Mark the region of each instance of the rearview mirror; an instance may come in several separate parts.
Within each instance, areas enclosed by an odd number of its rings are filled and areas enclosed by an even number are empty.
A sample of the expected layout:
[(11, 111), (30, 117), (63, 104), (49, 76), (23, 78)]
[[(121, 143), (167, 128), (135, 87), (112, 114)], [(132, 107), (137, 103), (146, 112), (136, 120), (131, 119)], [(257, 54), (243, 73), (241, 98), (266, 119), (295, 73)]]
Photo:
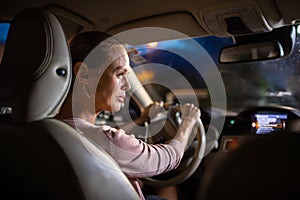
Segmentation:
[(273, 59), (277, 58), (282, 57), (284, 56), (284, 52), (282, 47), (280, 43), (275, 41), (271, 42), (264, 42), (252, 43), (244, 44), (233, 46), (223, 48), (220, 53), (219, 60), (220, 63), (230, 63), (243, 62), (247, 62), (261, 60)]

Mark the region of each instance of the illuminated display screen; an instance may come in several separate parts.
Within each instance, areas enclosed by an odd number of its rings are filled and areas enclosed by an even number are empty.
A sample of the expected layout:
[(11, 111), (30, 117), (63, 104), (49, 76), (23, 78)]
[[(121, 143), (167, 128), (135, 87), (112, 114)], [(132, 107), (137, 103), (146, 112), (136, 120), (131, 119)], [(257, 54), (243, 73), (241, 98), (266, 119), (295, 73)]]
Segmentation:
[(252, 130), (257, 134), (265, 134), (269, 133), (273, 131), (278, 131), (287, 129), (286, 128), (286, 122), (288, 117), (287, 114), (266, 113), (265, 113), (258, 113), (254, 115), (251, 126), (252, 126)]

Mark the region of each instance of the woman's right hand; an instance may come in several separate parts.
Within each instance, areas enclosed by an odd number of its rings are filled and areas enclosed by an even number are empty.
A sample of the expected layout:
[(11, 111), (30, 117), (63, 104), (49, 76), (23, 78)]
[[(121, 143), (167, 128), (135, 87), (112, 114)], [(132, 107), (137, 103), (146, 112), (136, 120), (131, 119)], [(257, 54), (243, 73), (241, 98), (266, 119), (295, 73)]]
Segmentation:
[(192, 127), (196, 122), (197, 122), (201, 115), (200, 109), (193, 104), (188, 103), (184, 105), (181, 110), (181, 114), (182, 122), (185, 121), (190, 122)]
[(186, 103), (181, 109), (181, 117), (182, 121), (179, 127), (176, 136), (173, 138), (175, 139), (182, 143), (185, 150), (186, 147), (194, 126), (196, 122), (197, 122), (201, 115), (200, 109), (193, 104)]

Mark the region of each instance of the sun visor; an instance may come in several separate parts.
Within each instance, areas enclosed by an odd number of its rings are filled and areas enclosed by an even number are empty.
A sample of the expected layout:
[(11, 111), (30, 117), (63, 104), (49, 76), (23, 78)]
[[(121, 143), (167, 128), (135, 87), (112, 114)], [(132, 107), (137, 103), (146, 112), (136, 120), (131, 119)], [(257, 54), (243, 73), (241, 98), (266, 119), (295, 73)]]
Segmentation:
[[(207, 32), (203, 29), (201, 27), (197, 21), (192, 15), (191, 13), (187, 12), (175, 12), (173, 13), (163, 14), (159, 15), (151, 16), (145, 18), (132, 21), (126, 23), (120, 24), (109, 29), (107, 32), (108, 33), (113, 35), (124, 31), (133, 29), (137, 28), (148, 27), (159, 27), (169, 29), (176, 31), (177, 31), (191, 37), (196, 36), (203, 35), (207, 35)], [(160, 35), (162, 37), (158, 39), (161, 40), (178, 39), (180, 38), (173, 38), (172, 36), (168, 35)], [(148, 39), (151, 40), (151, 38)], [(147, 41), (150, 42), (152, 41)]]
[(59, 5), (54, 4), (50, 4), (50, 5), (45, 6), (45, 8), (55, 14), (55, 15), (63, 26), (65, 34), (68, 40), (69, 39), (71, 38), (79, 32), (88, 31), (90, 31), (94, 29), (94, 25), (92, 22), (70, 10)]

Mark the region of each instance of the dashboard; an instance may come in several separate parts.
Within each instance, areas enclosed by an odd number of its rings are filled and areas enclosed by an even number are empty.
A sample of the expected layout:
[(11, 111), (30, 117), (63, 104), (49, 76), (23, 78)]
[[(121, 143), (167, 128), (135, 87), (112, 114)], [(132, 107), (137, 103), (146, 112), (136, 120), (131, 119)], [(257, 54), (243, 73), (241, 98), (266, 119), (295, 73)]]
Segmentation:
[(274, 106), (264, 106), (260, 107), (252, 107), (245, 110), (240, 113), (236, 116), (230, 116), (226, 118), (223, 131), (223, 134), (250, 134), (261, 135), (273, 133), (277, 132), (281, 132), (295, 130), (295, 125), (296, 121), (300, 119), (300, 111), (296, 109), (290, 107)]
[[(203, 165), (198, 172), (199, 187), (194, 190), (202, 193), (209, 192), (215, 194), (217, 189), (218, 194), (228, 194), (227, 199), (234, 197), (241, 198), (245, 193), (251, 196), (249, 199), (256, 199), (263, 196), (261, 199), (285, 199), (289, 197), (289, 192), (293, 191), (297, 192), (299, 180), (299, 167), (300, 161), (299, 156), (300, 134), (300, 114), (298, 110), (290, 107), (267, 106), (263, 107), (252, 107), (245, 110), (236, 115), (228, 116), (222, 133), (218, 141), (219, 143), (218, 149), (208, 154)], [(274, 187), (285, 193), (278, 198), (276, 197), (277, 193), (274, 193)], [(260, 190), (259, 195), (253, 196), (250, 194), (258, 188)], [(268, 197), (264, 194), (268, 191)], [(212, 199), (222, 198), (219, 196)], [(235, 191), (239, 192), (238, 196)]]
[(264, 138), (268, 136), (282, 135), (286, 135), (296, 133), (300, 133), (300, 111), (296, 109), (291, 107), (279, 106), (262, 106), (260, 107), (251, 107), (244, 110), (235, 116), (226, 116), (225, 122), (223, 130), (219, 139), (219, 149), (222, 152), (228, 152), (241, 146), (243, 142), (254, 137), (259, 137)]

